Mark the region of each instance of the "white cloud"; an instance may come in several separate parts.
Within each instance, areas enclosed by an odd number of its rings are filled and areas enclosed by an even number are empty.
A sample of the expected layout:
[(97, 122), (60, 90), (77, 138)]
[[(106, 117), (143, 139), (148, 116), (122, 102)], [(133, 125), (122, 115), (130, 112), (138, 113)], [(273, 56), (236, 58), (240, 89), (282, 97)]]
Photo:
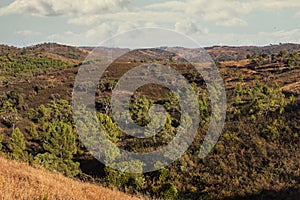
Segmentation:
[(86, 31), (82, 33), (78, 32), (78, 33), (70, 31), (58, 34), (53, 34), (48, 36), (47, 39), (53, 41), (66, 44), (82, 46), (80, 45), (97, 45), (104, 40), (110, 37), (111, 35), (111, 30), (107, 24), (103, 24), (97, 27)]
[[(199, 33), (191, 34), (193, 39), (199, 43), (202, 47), (216, 45), (262, 45), (284, 43), (292, 42), (295, 43), (300, 43), (300, 29), (291, 29), (291, 30), (271, 32), (262, 32), (250, 34), (224, 33), (205, 33), (207, 34)], [(81, 45), (100, 45), (104, 40), (109, 38), (116, 33), (118, 28), (116, 24), (112, 28), (106, 24), (102, 24), (102, 25), (82, 33), (66, 32), (62, 34), (58, 34), (52, 35), (47, 38), (48, 40), (55, 41), (66, 44), (76, 45), (80, 46)], [(155, 35), (155, 32), (149, 33), (149, 37), (139, 37), (139, 30), (131, 33), (132, 35), (132, 40), (123, 42), (128, 45), (129, 43), (133, 45), (136, 44), (143, 44), (148, 42), (149, 46), (154, 45), (158, 46), (162, 46), (163, 42), (164, 41), (168, 42), (170, 40), (170, 35), (163, 35), (169, 33), (162, 30), (161, 34)], [(176, 42), (181, 40), (175, 37), (171, 43), (168, 43), (169, 46), (175, 46)], [(162, 44), (158, 43), (154, 43), (153, 38), (162, 38), (161, 40)], [(167, 37), (169, 39), (162, 39)]]
[(139, 26), (137, 23), (127, 22), (123, 23), (122, 23), (118, 25), (117, 33), (127, 32), (128, 31), (138, 28)]
[(115, 12), (124, 9), (128, 9), (130, 5), (130, 0), (15, 0), (10, 4), (4, 7), (0, 8), (0, 15), (15, 14), (29, 14), (43, 16), (55, 16), (76, 14), (83, 15), (96, 14), (110, 12)]
[(300, 1), (298, 0), (263, 0), (265, 1), (257, 0), (255, 0), (251, 1), (251, 3), (254, 8), (268, 9), (273, 10), (279, 10), (291, 8), (300, 8)]
[(251, 4), (247, 2), (236, 1), (230, 0), (222, 1), (224, 0), (212, 0), (208, 1), (204, 0), (186, 0), (187, 5), (186, 12), (192, 16), (199, 16), (205, 21), (212, 22), (218, 25), (227, 26), (243, 26), (248, 23), (243, 19), (247, 14), (251, 12), (252, 8)]
[(273, 43), (277, 42), (299, 42), (300, 44), (300, 29), (294, 29), (290, 30), (283, 30), (270, 33), (266, 32), (262, 32), (258, 34), (261, 37), (267, 38), (271, 40)]
[(300, 0), (254, 0), (250, 1), (246, 0), (242, 1), (234, 0), (186, 0), (186, 14), (193, 16), (201, 16), (202, 19), (209, 22), (209, 21), (213, 22), (218, 25), (227, 26), (243, 26), (247, 25), (245, 18), (247, 15), (255, 10), (270, 11), (288, 9), (295, 9), (300, 8)]
[(213, 33), (205, 34), (194, 36), (195, 40), (197, 40), (203, 47), (205, 46), (218, 45), (262, 45), (284, 43), (300, 43), (300, 29), (293, 29), (289, 30), (285, 30), (272, 32), (262, 32), (250, 34), (225, 33)]
[(166, 2), (153, 4), (151, 4), (145, 7), (145, 9), (152, 9), (167, 10), (180, 11), (184, 11), (185, 7), (186, 7), (186, 3), (181, 1), (170, 1)]
[[(152, 3), (143, 7), (134, 7), (134, 1), (130, 0), (15, 0), (7, 6), (0, 8), (0, 15), (19, 14), (25, 14), (41, 16), (65, 16), (58, 19), (66, 20), (66, 26), (73, 30), (77, 30), (77, 32), (66, 31), (64, 32), (59, 32), (48, 37), (49, 39), (64, 43), (80, 45), (85, 44), (97, 44), (101, 41), (116, 34), (141, 27), (153, 27), (172, 28), (177, 31), (191, 36), (197, 38), (201, 41), (211, 41), (211, 44), (217, 43), (238, 44), (263, 44), (293, 41), (299, 41), (300, 33), (298, 29), (292, 29), (292, 25), (285, 26), (290, 29), (286, 31), (270, 32), (262, 32), (258, 33), (258, 30), (266, 30), (258, 21), (254, 31), (252, 25), (254, 22), (248, 17), (250, 13), (257, 12), (263, 17), (275, 11), (279, 11), (286, 9), (296, 13), (295, 16), (300, 18), (300, 12), (296, 11), (300, 9), (300, 0), (294, 0), (208, 0), (174, 0), (157, 3)], [(28, 30), (21, 30), (13, 33), (20, 36), (41, 36), (39, 33)], [(247, 26), (249, 23), (251, 26), (245, 27), (245, 31), (251, 30), (252, 34), (240, 34), (234, 32), (238, 29), (223, 28), (226, 27), (238, 27)], [(207, 25), (211, 31), (220, 31), (218, 32), (209, 34)], [(83, 30), (78, 30), (79, 25)], [(225, 33), (221, 33), (223, 29)]]
[(31, 36), (38, 36), (42, 34), (39, 32), (37, 32), (29, 30), (19, 30), (21, 31), (16, 31), (15, 34), (18, 35), (26, 37)]
[(124, 32), (129, 31), (138, 27), (138, 25), (131, 23), (121, 23), (117, 22), (107, 23), (103, 22), (105, 23), (100, 24), (89, 29), (81, 32), (77, 32), (77, 33), (69, 31), (59, 34), (53, 34), (47, 37), (47, 39), (53, 41), (53, 40), (58, 42), (76, 45), (97, 45), (106, 40), (120, 33)]
[(235, 0), (186, 0), (184, 1), (171, 1), (160, 3), (152, 4), (145, 7), (145, 9), (155, 11), (158, 13), (163, 11), (164, 12), (168, 12), (172, 11), (182, 18), (191, 18), (195, 20), (201, 20), (209, 22), (213, 22), (215, 24), (225, 26), (243, 26), (247, 24), (243, 18), (246, 15), (252, 10), (252, 5), (247, 2), (242, 2)]
[(176, 22), (175, 26), (175, 30), (181, 33), (188, 34), (198, 34), (207, 33), (208, 31), (209, 30), (204, 30), (198, 26), (195, 22), (188, 20), (184, 20)]
[(159, 12), (143, 10), (137, 10), (139, 11), (131, 12), (127, 12), (127, 11), (116, 13), (108, 13), (104, 15), (96, 15), (84, 16), (74, 17), (68, 20), (68, 23), (76, 25), (94, 25), (105, 22), (106, 21), (121, 22), (140, 23), (146, 23), (150, 22), (159, 24), (166, 23), (174, 23), (174, 21), (180, 20), (183, 16), (179, 14), (181, 13), (173, 12)]
[(217, 22), (217, 23), (215, 24), (229, 27), (238, 26), (246, 26), (248, 24), (245, 20), (238, 18), (236, 18), (232, 17), (234, 18), (224, 20), (224, 21)]
[(150, 23), (161, 24), (166, 22), (174, 24), (178, 19), (191, 18), (198, 21), (202, 20), (208, 22), (212, 22), (217, 25), (226, 26), (245, 26), (247, 23), (244, 17), (255, 9), (269, 10), (291, 8), (300, 8), (300, 0), (254, 0), (250, 1), (226, 0), (198, 0), (170, 1), (151, 4), (146, 6), (141, 9), (131, 9), (133, 5), (131, 0), (15, 0), (10, 4), (1, 8), (0, 9), (0, 16), (2, 15), (15, 13), (20, 14), (29, 14), (43, 16), (49, 16), (70, 15), (75, 18), (68, 19), (70, 24), (81, 25), (91, 25), (103, 23), (103, 20), (126, 20), (135, 23), (143, 21), (146, 23)]
[(148, 28), (152, 28), (159, 27), (159, 25), (153, 22), (148, 22), (144, 24), (144, 27)]

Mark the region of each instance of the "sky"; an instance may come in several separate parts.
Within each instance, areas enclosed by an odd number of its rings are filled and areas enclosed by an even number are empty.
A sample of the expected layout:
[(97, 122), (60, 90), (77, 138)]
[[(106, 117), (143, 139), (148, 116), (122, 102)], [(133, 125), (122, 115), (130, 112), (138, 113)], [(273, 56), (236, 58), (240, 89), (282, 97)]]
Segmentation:
[(1, 32), (0, 43), (21, 47), (46, 42), (54, 42), (77, 46), (96, 46), (106, 39), (118, 34), (138, 28), (154, 27), (171, 30), (185, 35), (197, 41), (200, 46), (227, 45), (235, 46), (246, 45), (266, 45), (282, 43), (300, 43), (300, 0), (184, 0), (180, 1), (152, 0), (0, 0), (0, 18)]

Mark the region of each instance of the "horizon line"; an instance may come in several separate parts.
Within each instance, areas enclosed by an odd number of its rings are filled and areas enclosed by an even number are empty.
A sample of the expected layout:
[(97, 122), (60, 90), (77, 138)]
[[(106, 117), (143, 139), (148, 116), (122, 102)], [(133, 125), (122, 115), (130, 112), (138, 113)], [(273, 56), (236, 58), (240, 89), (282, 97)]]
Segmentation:
[[(191, 49), (204, 48), (223, 47), (265, 47), (272, 46), (291, 45), (300, 45), (300, 43), (292, 42), (280, 42), (273, 44), (274, 43), (260, 45), (258, 44), (242, 44), (238, 45), (230, 44), (215, 44), (204, 46), (196, 47), (174, 46), (170, 46), (162, 45), (158, 47), (143, 47), (144, 48), (161, 48), (165, 47), (174, 48), (178, 47), (179, 48), (186, 48)], [(122, 49), (137, 49), (134, 47), (114, 47), (95, 45), (75, 45), (71, 44), (63, 43), (52, 41), (46, 41), (44, 42), (27, 45), (16, 45), (5, 43), (0, 43), (0, 46), (6, 46), (18, 48), (22, 49), (23, 48), (27, 48), (34, 47), (40, 45), (49, 44), (53, 44), (78, 48), (103, 48)], [(141, 47), (137, 47), (140, 49), (143, 48)]]

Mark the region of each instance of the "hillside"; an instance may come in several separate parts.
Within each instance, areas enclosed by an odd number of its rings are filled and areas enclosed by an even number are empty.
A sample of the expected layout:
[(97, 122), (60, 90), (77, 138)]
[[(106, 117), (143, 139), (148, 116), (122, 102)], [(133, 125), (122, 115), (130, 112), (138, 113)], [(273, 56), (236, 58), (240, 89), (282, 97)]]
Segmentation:
[(298, 44), (287, 43), (285, 44), (271, 44), (267, 46), (258, 47), (256, 46), (241, 46), (237, 47), (231, 46), (217, 46), (209, 47), (205, 48), (215, 61), (220, 61), (237, 60), (246, 59), (248, 55), (249, 56), (257, 55), (262, 54), (274, 54), (278, 53), (283, 50), (294, 51), (299, 51), (300, 47), (300, 45)]
[(63, 200), (76, 200), (74, 199), (83, 200), (116, 200), (120, 199), (129, 200), (137, 200), (138, 198), (123, 194), (123, 193), (92, 184), (81, 182), (77, 180), (67, 178), (60, 174), (56, 173), (51, 173), (45, 170), (31, 167), (27, 164), (20, 163), (15, 161), (7, 160), (0, 156), (0, 199), (10, 200), (19, 199), (34, 199)]
[[(98, 182), (133, 195), (142, 194), (151, 198), (170, 199), (296, 199), (300, 191), (300, 47), (296, 44), (285, 44), (260, 47), (236, 47), (218, 46), (205, 48), (215, 61), (224, 81), (227, 97), (227, 113), (225, 125), (221, 136), (213, 150), (206, 158), (200, 159), (197, 155), (210, 121), (211, 107), (207, 89), (202, 77), (189, 63), (180, 56), (161, 48), (143, 49), (135, 50), (122, 56), (111, 64), (99, 81), (95, 102), (99, 121), (106, 131), (109, 138), (120, 147), (133, 152), (143, 151), (147, 152), (165, 145), (176, 135), (181, 114), (177, 98), (167, 89), (157, 85), (149, 84), (142, 87), (134, 94), (131, 105), (132, 117), (137, 124), (146, 125), (149, 121), (149, 116), (142, 113), (149, 111), (149, 107), (155, 103), (162, 105), (166, 108), (168, 123), (160, 133), (155, 136), (143, 141), (128, 136), (118, 128), (111, 114), (110, 103), (111, 92), (122, 75), (137, 66), (149, 63), (168, 65), (177, 70), (190, 82), (194, 84), (198, 93), (201, 122), (193, 144), (184, 155), (169, 166), (158, 171), (142, 174), (131, 174), (119, 172), (106, 166), (94, 159), (79, 140), (72, 116), (72, 95), (75, 78), (81, 64), (85, 64), (84, 59), (92, 49), (91, 47), (72, 47), (58, 44), (47, 43), (24, 48), (18, 48), (0, 45), (0, 145), (0, 150), (10, 158), (42, 166), (51, 171), (58, 171), (75, 179), (90, 182)], [(4, 174), (3, 180), (10, 179), (25, 181), (30, 180), (30, 184), (44, 183), (42, 194), (52, 182), (65, 186), (62, 195), (68, 195), (72, 188), (82, 183), (64, 178), (60, 175), (49, 174), (49, 182), (40, 178), (49, 173), (43, 170), (38, 172), (26, 165), (2, 159), (0, 162), (1, 166), (9, 166), (0, 168), (0, 177)], [(111, 49), (103, 47), (98, 49), (99, 57), (107, 57), (106, 53), (107, 49), (119, 55), (129, 49)], [(188, 52), (193, 55), (198, 55), (201, 50), (175, 47), (182, 54)], [(89, 186), (78, 186), (78, 196), (85, 195), (82, 188), (94, 185), (86, 184)], [(15, 165), (32, 171), (24, 175)], [(78, 87), (85, 93), (84, 84), (89, 84), (88, 80)], [(20, 188), (15, 192), (30, 191), (29, 188)], [(110, 154), (104, 154), (104, 158), (112, 158)], [(100, 58), (92, 62), (101, 62)], [(17, 174), (11, 177), (8, 173)], [(66, 137), (69, 143), (64, 143)], [(64, 182), (60, 183), (61, 178)]]

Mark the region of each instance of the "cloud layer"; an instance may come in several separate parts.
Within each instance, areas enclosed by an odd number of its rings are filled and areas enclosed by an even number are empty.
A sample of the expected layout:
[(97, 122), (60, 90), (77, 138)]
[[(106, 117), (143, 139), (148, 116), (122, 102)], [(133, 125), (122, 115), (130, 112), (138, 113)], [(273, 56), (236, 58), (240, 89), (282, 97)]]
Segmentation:
[[(295, 19), (300, 19), (300, 0), (234, 0), (196, 0), (168, 1), (162, 0), (155, 3), (143, 0), (14, 0), (13, 2), (0, 8), (0, 16), (10, 15), (14, 14), (21, 15), (26, 15), (42, 19), (49, 17), (56, 17), (60, 19), (64, 19), (67, 27), (76, 27), (77, 31), (70, 30), (58, 31), (47, 36), (44, 38), (53, 40), (73, 42), (92, 43), (116, 34), (136, 28), (141, 27), (159, 27), (171, 29), (196, 38), (204, 38), (212, 43), (217, 43), (222, 39), (227, 43), (240, 40), (242, 44), (248, 41), (258, 42), (263, 41), (269, 42), (275, 37), (279, 41), (295, 41), (300, 37), (297, 25), (280, 30), (271, 30), (263, 31), (264, 27), (259, 25), (260, 21), (252, 21), (248, 18), (259, 12), (262, 16), (266, 13), (282, 12), (288, 9)], [(17, 35), (31, 35), (41, 31), (20, 30), (13, 32)], [(249, 33), (234, 32), (239, 29), (244, 29), (249, 31)], [(255, 27), (260, 27), (260, 29), (254, 30), (254, 22), (259, 24)], [(144, 5), (137, 6), (137, 1), (144, 2)], [(270, 37), (265, 39), (261, 37)], [(79, 26), (81, 30), (78, 31)]]
[(0, 9), (0, 15), (4, 15), (16, 13), (17, 14), (28, 14), (42, 16), (51, 16), (70, 15), (75, 14), (84, 15), (88, 15), (100, 13), (104, 13), (120, 11), (120, 10), (127, 9), (130, 4), (130, 0), (16, 0), (7, 6)]

